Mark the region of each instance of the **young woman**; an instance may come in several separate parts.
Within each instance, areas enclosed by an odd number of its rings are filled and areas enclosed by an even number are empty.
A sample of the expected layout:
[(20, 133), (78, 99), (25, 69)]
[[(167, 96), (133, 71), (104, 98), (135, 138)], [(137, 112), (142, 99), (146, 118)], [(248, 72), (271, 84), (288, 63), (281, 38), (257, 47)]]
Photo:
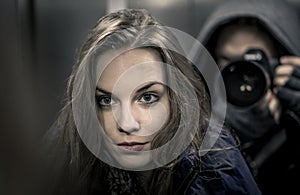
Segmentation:
[[(258, 189), (238, 149), (235, 141), (229, 132), (221, 129), (220, 125), (210, 123), (212, 115), (210, 98), (207, 87), (203, 79), (185, 56), (179, 43), (169, 28), (164, 27), (145, 10), (133, 10), (125, 9), (102, 17), (91, 31), (80, 52), (69, 81), (68, 90), (68, 101), (57, 122), (56, 128), (52, 129), (46, 137), (51, 141), (51, 149), (55, 150), (55, 155), (50, 155), (57, 166), (52, 171), (55, 176), (59, 178), (55, 183), (55, 194), (185, 194), (261, 194)], [(211, 135), (208, 140), (214, 140), (212, 145), (208, 147), (202, 146), (207, 135)]]

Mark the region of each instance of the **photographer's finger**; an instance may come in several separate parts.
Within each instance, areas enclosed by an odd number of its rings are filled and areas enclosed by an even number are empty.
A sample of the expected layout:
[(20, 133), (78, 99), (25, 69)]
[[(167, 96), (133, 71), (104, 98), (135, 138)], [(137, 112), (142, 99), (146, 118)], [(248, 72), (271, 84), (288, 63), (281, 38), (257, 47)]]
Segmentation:
[(280, 62), (283, 64), (290, 64), (300, 67), (300, 57), (296, 56), (284, 56), (280, 58)]
[(268, 90), (266, 94), (258, 106), (259, 109), (262, 110), (269, 106), (269, 104), (271, 100), (273, 95), (271, 91), (272, 90)]
[(272, 114), (277, 121), (279, 120), (281, 112), (281, 106), (278, 99), (277, 100), (276, 96), (272, 95), (271, 101), (270, 101), (269, 105), (269, 109)]
[(276, 87), (285, 85), (290, 78), (289, 76), (283, 75), (284, 76), (279, 76), (275, 77), (273, 82)]
[(291, 75), (294, 69), (295, 68), (291, 65), (282, 65), (278, 66), (275, 70), (275, 77), (278, 76), (282, 76), (289, 75), (287, 76)]
[(300, 67), (293, 66), (289, 65), (283, 65), (281, 69), (281, 67), (279, 67), (275, 70), (275, 74), (273, 82), (275, 86), (275, 87), (282, 86), (295, 90), (300, 91)]

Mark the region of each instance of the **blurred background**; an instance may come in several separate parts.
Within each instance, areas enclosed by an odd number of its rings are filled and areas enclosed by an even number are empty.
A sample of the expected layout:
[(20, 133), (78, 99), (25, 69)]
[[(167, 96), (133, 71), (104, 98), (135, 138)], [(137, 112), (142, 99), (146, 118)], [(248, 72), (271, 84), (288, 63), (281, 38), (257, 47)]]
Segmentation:
[[(17, 167), (23, 170), (29, 156), (34, 143), (35, 138), (39, 138), (43, 133), (51, 127), (63, 105), (68, 76), (70, 75), (75, 56), (90, 29), (100, 17), (111, 11), (122, 8), (144, 8), (148, 10), (159, 20), (168, 26), (176, 28), (196, 37), (206, 17), (221, 0), (56, 0), (1, 0), (0, 4), (1, 24), (0, 37), (1, 71), (1, 85), (0, 140), (0, 195), (6, 180), (4, 174), (12, 169), (18, 173)], [(288, 0), (296, 9), (300, 12), (300, 0)]]

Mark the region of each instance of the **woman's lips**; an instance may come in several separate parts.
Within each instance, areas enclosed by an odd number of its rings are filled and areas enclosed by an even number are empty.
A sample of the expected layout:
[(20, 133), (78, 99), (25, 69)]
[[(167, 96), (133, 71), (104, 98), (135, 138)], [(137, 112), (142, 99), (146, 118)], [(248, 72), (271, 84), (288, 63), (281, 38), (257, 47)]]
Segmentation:
[(124, 142), (122, 143), (116, 144), (120, 147), (125, 150), (130, 151), (141, 151), (143, 150), (145, 145), (150, 142), (141, 143), (139, 142)]

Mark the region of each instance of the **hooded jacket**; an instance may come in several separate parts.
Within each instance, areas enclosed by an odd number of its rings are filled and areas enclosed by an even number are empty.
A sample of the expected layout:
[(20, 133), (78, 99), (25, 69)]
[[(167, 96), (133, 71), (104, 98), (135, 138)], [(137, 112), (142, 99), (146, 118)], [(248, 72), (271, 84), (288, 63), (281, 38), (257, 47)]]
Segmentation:
[[(280, 55), (289, 55), (300, 56), (300, 22), (297, 12), (288, 4), (283, 0), (229, 0), (217, 6), (215, 10), (208, 17), (203, 25), (197, 38), (213, 55), (216, 42), (216, 38), (223, 25), (228, 24), (237, 19), (242, 18), (254, 18), (271, 34), (280, 50)], [(263, 194), (286, 193), (291, 192), (295, 189), (297, 189), (297, 185), (295, 181), (298, 176), (299, 171), (297, 165), (299, 156), (298, 152), (294, 152), (299, 146), (299, 141), (296, 140), (300, 133), (299, 116), (293, 121), (286, 120), (284, 125), (280, 124), (275, 130), (273, 129), (267, 133), (262, 137), (247, 143), (243, 143), (242, 148), (244, 154), (249, 163), (260, 187), (262, 190)], [(234, 118), (233, 114), (229, 114), (231, 118)]]
[(300, 22), (296, 11), (286, 3), (280, 0), (229, 0), (217, 7), (208, 18), (205, 23), (204, 23), (198, 36), (198, 40), (205, 46), (209, 45), (213, 38), (214, 33), (223, 25), (235, 19), (243, 17), (250, 17), (258, 19), (267, 29), (274, 37), (278, 43), (282, 46), (287, 50), (289, 55), (300, 55), (300, 41), (299, 37), (300, 27)]

